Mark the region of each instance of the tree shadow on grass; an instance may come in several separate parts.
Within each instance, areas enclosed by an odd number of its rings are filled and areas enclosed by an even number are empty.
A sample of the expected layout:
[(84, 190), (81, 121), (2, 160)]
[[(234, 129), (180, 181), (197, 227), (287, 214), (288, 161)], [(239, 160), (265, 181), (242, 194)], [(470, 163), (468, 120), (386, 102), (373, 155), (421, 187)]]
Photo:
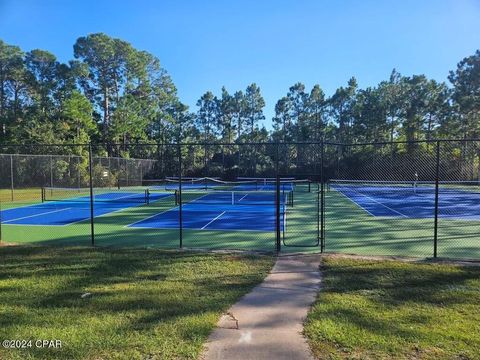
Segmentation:
[[(143, 315), (132, 317), (125, 328), (138, 329), (152, 328), (160, 323), (203, 313), (222, 311), (241, 295), (256, 285), (261, 279), (262, 274), (237, 270), (232, 275), (222, 274), (221, 266), (223, 257), (219, 255), (166, 252), (155, 250), (127, 249), (52, 248), (38, 247), (29, 248), (17, 247), (8, 249), (3, 255), (9, 265), (0, 269), (0, 279), (14, 279), (17, 285), (11, 285), (9, 299), (14, 299), (17, 305), (24, 307), (27, 311), (14, 313), (0, 320), (0, 325), (10, 326), (33, 325), (42, 326), (42, 317), (36, 319), (29, 316), (29, 309), (34, 312), (51, 311), (57, 309), (66, 309), (75, 310), (86, 316), (100, 316), (140, 311)], [(37, 284), (51, 282), (46, 288), (35, 289), (35, 285), (25, 294), (24, 281), (31, 282), (33, 278)], [(237, 260), (252, 261), (253, 257), (238, 255)], [(91, 296), (84, 299), (80, 296), (86, 292), (92, 292)]]

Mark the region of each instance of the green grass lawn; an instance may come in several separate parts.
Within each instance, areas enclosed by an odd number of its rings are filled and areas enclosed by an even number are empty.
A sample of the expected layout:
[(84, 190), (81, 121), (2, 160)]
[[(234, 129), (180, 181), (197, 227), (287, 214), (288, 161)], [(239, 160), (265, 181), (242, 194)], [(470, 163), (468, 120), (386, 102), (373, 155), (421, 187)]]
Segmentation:
[(0, 189), (0, 202), (5, 203), (12, 203), (26, 201), (41, 201), (41, 188), (26, 188), (24, 189), (13, 189), (13, 193), (11, 189)]
[(306, 321), (305, 332), (314, 353), (320, 359), (480, 359), (480, 267), (386, 261), (357, 260), (334, 257), (325, 257), (322, 268), (324, 278), (323, 287), (316, 303), (311, 310)]
[[(186, 253), (148, 249), (108, 249), (17, 246), (0, 247), (0, 339), (57, 339), (62, 341), (62, 349), (41, 349), (7, 350), (0, 347), (0, 359), (193, 359), (197, 358), (207, 337), (215, 325), (221, 313), (263, 279), (273, 264), (273, 257), (247, 255)], [(89, 297), (81, 298), (84, 293), (92, 293)]]

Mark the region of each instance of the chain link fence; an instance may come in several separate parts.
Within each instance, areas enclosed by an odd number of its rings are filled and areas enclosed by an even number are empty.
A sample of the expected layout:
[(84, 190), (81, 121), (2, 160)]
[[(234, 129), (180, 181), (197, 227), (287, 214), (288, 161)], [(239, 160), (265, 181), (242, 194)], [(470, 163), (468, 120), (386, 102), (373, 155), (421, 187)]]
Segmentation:
[[(45, 147), (44, 152), (52, 152), (52, 154), (37, 154), (21, 153), (29, 150), (18, 147), (15, 152), (5, 153), (0, 153), (0, 199), (4, 202), (28, 199), (36, 188), (39, 195), (41, 187), (50, 187), (79, 188), (88, 183), (88, 160), (85, 156), (72, 154), (68, 155), (62, 155)], [(113, 187), (135, 185), (140, 185), (145, 177), (150, 173), (158, 160), (92, 156), (94, 187)], [(77, 147), (72, 148), (76, 150), (81, 150)]]
[(367, 255), (388, 255), (426, 257), (480, 258), (480, 141), (419, 141), (386, 143), (340, 144), (327, 142), (305, 143), (205, 143), (115, 145), (110, 144), (10, 146), (0, 147), (0, 235), (3, 242), (79, 245), (225, 249), (275, 251), (343, 252)]

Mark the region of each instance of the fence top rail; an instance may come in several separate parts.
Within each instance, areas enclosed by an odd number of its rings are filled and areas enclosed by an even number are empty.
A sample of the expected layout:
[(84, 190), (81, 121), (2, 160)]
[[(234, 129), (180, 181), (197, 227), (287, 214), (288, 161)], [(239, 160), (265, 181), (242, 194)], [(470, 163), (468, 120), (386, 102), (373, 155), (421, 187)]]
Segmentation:
[[(42, 157), (60, 157), (73, 158), (77, 158), (81, 159), (87, 156), (74, 155), (74, 154), (69, 155), (59, 154), (40, 154), (18, 153), (0, 153), (0, 156), (10, 156), (17, 157), (15, 156)], [(155, 162), (159, 160), (154, 159), (129, 158), (115, 157), (93, 156), (93, 159), (117, 160), (128, 161), (134, 161)]]
[(402, 140), (375, 142), (364, 142), (344, 143), (318, 140), (320, 141), (288, 142), (244, 142), (239, 143), (225, 142), (191, 142), (169, 143), (153, 143), (125, 144), (115, 143), (111, 144), (101, 143), (95, 143), (73, 144), (69, 143), (57, 144), (0, 144), (0, 148), (15, 147), (31, 148), (38, 147), (85, 147), (106, 145), (127, 148), (135, 147), (162, 146), (170, 146), (174, 147), (183, 146), (244, 146), (248, 145), (253, 146), (259, 146), (268, 145), (272, 146), (277, 145), (321, 145), (354, 146), (379, 145), (398, 144), (412, 144), (425, 143), (448, 142), (471, 142), (480, 141), (480, 138), (465, 138), (463, 139), (435, 139), (413, 140), (412, 141)]
[(403, 144), (409, 144), (432, 143), (439, 143), (462, 142), (480, 142), (480, 138), (469, 138), (465, 139), (427, 139), (423, 140), (405, 141), (395, 141), (373, 142), (366, 142), (346, 143), (328, 142), (324, 142), (325, 145), (332, 145), (348, 147), (355, 146), (379, 145)]

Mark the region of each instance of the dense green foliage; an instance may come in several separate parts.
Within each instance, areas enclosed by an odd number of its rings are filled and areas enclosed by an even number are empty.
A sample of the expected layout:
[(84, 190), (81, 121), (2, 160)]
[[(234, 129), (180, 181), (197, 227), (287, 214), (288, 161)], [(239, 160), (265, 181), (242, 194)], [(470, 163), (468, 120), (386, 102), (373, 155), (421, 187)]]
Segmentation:
[(322, 269), (324, 277), (322, 290), (316, 303), (312, 308), (308, 316), (305, 328), (305, 332), (314, 353), (320, 359), (480, 359), (479, 313), (477, 309), (480, 298), (480, 268), (476, 266), (457, 266), (449, 264), (426, 264), (350, 259), (330, 257), (324, 261)]
[(135, 49), (127, 42), (99, 33), (79, 38), (74, 45), (74, 59), (65, 64), (59, 62), (53, 54), (37, 49), (25, 53), (19, 47), (0, 41), (0, 143), (83, 143), (91, 141), (124, 144), (148, 142), (209, 141), (237, 142), (282, 140), (287, 141), (314, 141), (324, 138), (342, 143), (399, 140), (416, 140), (447, 137), (470, 138), (479, 136), (480, 93), (480, 50), (473, 55), (462, 60), (448, 78), (452, 86), (429, 79), (423, 75), (403, 76), (394, 70), (389, 79), (373, 87), (359, 89), (355, 77), (351, 78), (346, 87), (339, 87), (331, 97), (327, 97), (319, 85), (315, 85), (310, 91), (301, 83), (294, 84), (275, 106), (272, 131), (268, 132), (259, 122), (264, 119), (263, 109), (266, 104), (255, 82), (242, 91), (230, 93), (223, 87), (218, 97), (209, 90), (198, 99), (196, 112), (192, 112), (179, 100), (174, 83), (157, 58), (147, 52)]

